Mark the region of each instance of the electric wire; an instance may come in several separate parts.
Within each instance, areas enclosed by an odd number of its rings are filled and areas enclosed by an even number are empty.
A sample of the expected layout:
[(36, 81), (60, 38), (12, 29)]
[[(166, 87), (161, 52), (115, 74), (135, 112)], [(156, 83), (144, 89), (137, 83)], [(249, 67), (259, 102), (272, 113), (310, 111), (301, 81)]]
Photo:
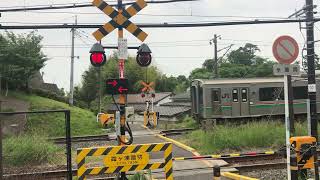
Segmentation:
[[(91, 3), (70, 3), (66, 4), (53, 4), (49, 6), (47, 5), (30, 6), (26, 7), (7, 7), (0, 9), (0, 12), (19, 12), (24, 11), (22, 12), (29, 11), (48, 10), (67, 9), (82, 8), (89, 7), (93, 7), (95, 6)], [(152, 1), (146, 1), (146, 3), (151, 4), (160, 4), (171, 3), (182, 2), (199, 1), (197, 0), (168, 0), (156, 1), (150, 0)], [(129, 5), (131, 5), (135, 3), (133, 0), (132, 2), (122, 3), (124, 6)], [(117, 4), (110, 4), (110, 6), (117, 6)]]

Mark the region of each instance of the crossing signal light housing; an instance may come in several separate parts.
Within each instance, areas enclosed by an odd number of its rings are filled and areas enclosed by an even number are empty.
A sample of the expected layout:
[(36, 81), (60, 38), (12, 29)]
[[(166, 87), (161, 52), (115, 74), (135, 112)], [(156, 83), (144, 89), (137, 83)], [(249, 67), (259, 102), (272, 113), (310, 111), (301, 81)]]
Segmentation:
[(97, 43), (93, 45), (90, 51), (91, 55), (90, 56), (90, 61), (92, 65), (96, 67), (100, 67), (104, 65), (106, 62), (106, 57), (104, 49), (100, 43)]
[(151, 64), (152, 58), (151, 53), (152, 53), (150, 49), (147, 44), (145, 44), (143, 43), (139, 48), (137, 54), (136, 60), (138, 65), (142, 67), (147, 67)]

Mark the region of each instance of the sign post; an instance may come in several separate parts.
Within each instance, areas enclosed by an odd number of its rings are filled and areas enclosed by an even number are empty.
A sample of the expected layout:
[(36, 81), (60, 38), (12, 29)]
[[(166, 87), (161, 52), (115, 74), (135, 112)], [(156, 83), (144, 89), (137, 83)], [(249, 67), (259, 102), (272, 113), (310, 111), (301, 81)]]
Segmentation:
[(296, 176), (292, 170), (291, 172), (290, 163), (290, 146), (291, 148), (290, 139), (290, 133), (293, 134), (294, 132), (294, 122), (293, 99), (293, 91), (291, 77), (293, 75), (298, 75), (300, 71), (300, 67), (297, 65), (290, 65), (295, 61), (299, 54), (299, 48), (298, 44), (292, 37), (288, 36), (281, 36), (276, 39), (274, 43), (272, 48), (273, 54), (276, 59), (280, 64), (276, 64), (274, 67), (274, 75), (284, 75), (284, 84), (285, 106), (285, 115), (286, 137), (286, 144), (287, 166), (287, 174), (288, 180), (291, 180), (291, 176)]

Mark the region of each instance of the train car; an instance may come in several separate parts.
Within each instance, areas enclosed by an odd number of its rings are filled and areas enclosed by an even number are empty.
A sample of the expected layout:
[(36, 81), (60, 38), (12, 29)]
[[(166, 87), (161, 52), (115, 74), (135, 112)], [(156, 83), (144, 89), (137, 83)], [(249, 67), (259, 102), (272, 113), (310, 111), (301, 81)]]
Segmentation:
[[(198, 119), (227, 119), (232, 118), (255, 117), (274, 115), (282, 115), (285, 113), (284, 106), (284, 77), (274, 77), (272, 78), (256, 78), (234, 79), (219, 79), (209, 80), (197, 79), (192, 81), (190, 90), (191, 94), (192, 108), (192, 115)], [(297, 114), (304, 114), (307, 112), (308, 84), (307, 79), (295, 77), (292, 80), (294, 101), (293, 99), (294, 113)], [(317, 102), (319, 102), (319, 90), (317, 93)], [(317, 89), (319, 89), (319, 81), (317, 78)], [(320, 113), (320, 105), (317, 105), (318, 111)]]

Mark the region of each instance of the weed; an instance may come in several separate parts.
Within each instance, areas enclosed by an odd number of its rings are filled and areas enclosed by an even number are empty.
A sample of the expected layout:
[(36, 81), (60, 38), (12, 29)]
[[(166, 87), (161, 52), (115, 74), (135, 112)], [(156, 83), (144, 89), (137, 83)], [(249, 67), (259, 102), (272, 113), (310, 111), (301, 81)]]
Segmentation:
[(14, 112), (16, 110), (13, 108), (5, 108), (0, 111), (4, 112)]
[(130, 180), (147, 180), (147, 178), (144, 173), (145, 172), (137, 172), (137, 173), (133, 175), (128, 178)]
[(33, 134), (34, 135), (23, 135), (15, 137), (10, 137), (5, 139), (4, 142), (3, 152), (4, 160), (5, 164), (12, 166), (19, 166), (36, 164), (40, 164), (47, 163), (53, 161), (55, 156), (61, 149), (52, 143), (47, 141), (45, 136), (38, 134), (37, 135)]
[[(213, 131), (206, 132), (199, 130), (194, 131), (189, 134), (185, 135), (181, 140), (193, 147), (197, 149), (202, 153), (206, 154), (215, 153), (219, 153), (225, 150), (229, 150), (240, 151), (241, 149), (256, 148), (268, 148), (279, 147), (285, 143), (285, 127), (283, 123), (279, 122), (267, 122), (262, 121), (258, 122), (252, 122), (240, 125), (229, 124), (227, 125), (219, 125), (212, 130)], [(296, 123), (295, 125), (296, 131), (296, 135), (306, 135), (306, 124)]]

